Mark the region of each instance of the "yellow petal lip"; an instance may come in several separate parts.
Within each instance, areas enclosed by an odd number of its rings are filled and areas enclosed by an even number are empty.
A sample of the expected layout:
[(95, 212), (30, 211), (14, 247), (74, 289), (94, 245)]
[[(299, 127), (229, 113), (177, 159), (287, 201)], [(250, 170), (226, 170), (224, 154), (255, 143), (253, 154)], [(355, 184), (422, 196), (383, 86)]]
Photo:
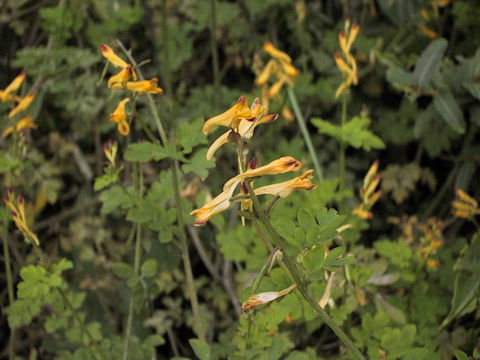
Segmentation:
[(126, 87), (130, 90), (142, 94), (147, 93), (159, 95), (163, 94), (163, 89), (157, 86), (158, 82), (158, 78), (153, 78), (149, 80), (148, 80), (129, 82), (126, 83)]
[(117, 55), (115, 53), (112, 48), (105, 44), (100, 44), (100, 49), (102, 53), (103, 56), (114, 65), (121, 68), (125, 68), (129, 66), (129, 64), (122, 59)]
[(106, 85), (110, 88), (120, 88), (124, 87), (127, 82), (132, 78), (135, 73), (133, 67), (129, 66), (127, 66), (114, 76), (110, 77)]
[(128, 123), (126, 121), (122, 121), (118, 123), (117, 128), (117, 129), (121, 135), (126, 136), (128, 135), (130, 131), (130, 127)]
[(34, 99), (35, 95), (34, 93), (30, 93), (21, 100), (15, 108), (11, 110), (8, 116), (9, 118), (13, 118), (16, 114), (25, 110), (29, 107), (31, 103)]

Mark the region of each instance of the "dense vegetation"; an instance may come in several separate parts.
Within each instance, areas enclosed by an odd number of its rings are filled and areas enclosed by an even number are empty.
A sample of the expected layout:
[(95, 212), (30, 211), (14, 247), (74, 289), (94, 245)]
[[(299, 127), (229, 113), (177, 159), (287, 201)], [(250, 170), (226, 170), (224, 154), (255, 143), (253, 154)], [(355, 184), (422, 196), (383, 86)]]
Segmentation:
[(269, 360), (360, 359), (463, 360), (480, 358), (480, 250), (479, 200), (480, 54), (480, 8), (475, 0), (242, 0), (101, 0), (6, 0), (0, 3), (1, 56), (0, 93), (1, 132), (0, 149), (2, 243), (1, 297), (2, 359), (254, 359)]

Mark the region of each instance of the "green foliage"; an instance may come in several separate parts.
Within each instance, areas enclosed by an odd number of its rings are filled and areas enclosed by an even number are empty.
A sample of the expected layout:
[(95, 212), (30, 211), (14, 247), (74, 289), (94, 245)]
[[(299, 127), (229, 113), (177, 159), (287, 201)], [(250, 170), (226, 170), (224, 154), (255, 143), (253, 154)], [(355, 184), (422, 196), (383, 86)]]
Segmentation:
[(336, 138), (340, 141), (346, 143), (355, 148), (361, 148), (367, 151), (374, 149), (381, 149), (385, 147), (385, 145), (382, 140), (371, 132), (368, 128), (371, 122), (369, 118), (363, 114), (362, 115), (353, 117), (353, 118), (345, 123), (343, 127), (339, 126), (318, 118), (312, 119), (312, 123), (317, 127), (319, 132), (327, 134)]

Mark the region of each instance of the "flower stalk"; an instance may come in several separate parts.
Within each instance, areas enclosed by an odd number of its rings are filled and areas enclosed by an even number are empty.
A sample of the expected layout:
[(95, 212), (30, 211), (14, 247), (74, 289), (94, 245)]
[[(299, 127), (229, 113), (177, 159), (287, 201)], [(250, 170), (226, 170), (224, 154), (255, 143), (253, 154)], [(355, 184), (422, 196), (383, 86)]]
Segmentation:
[(314, 165), (315, 171), (320, 181), (323, 181), (323, 175), (321, 167), (316, 153), (308, 130), (306, 126), (305, 121), (301, 112), (294, 92), (291, 86), (288, 86), (287, 89), (288, 95), (296, 118), (304, 139), (306, 145), (308, 149)]

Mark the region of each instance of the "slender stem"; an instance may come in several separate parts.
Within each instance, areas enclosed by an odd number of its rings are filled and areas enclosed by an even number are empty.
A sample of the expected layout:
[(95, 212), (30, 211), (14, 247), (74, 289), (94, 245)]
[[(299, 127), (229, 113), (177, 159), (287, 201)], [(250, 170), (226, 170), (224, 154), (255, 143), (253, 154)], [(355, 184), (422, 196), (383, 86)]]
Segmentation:
[[(134, 303), (134, 298), (132, 290), (130, 299), (126, 330), (125, 335), (123, 356), (123, 360), (128, 360), (129, 343), (131, 331), (133, 321)], [(140, 273), (141, 249), (141, 224), (137, 223), (136, 236), (135, 252), (134, 259), (134, 272), (137, 277)], [(139, 173), (139, 180), (138, 184), (139, 189), (139, 193), (142, 194), (143, 177), (140, 164), (138, 165)]]
[(315, 171), (320, 181), (323, 181), (323, 173), (316, 153), (308, 130), (306, 126), (304, 118), (301, 112), (294, 92), (292, 87), (288, 85), (287, 90), (291, 104), (292, 104), (293, 110), (303, 136), (305, 143), (309, 151), (314, 165)]
[[(345, 176), (346, 168), (346, 142), (342, 139), (340, 140), (339, 163), (339, 177), (340, 181), (339, 186), (339, 190), (342, 191), (345, 189), (346, 179), (345, 180), (346, 174)], [(341, 126), (341, 133), (343, 137), (343, 132), (347, 114), (346, 115), (347, 105), (347, 97), (345, 94), (342, 99), (342, 103)], [(341, 209), (344, 204), (344, 200), (342, 200)]]
[(97, 354), (98, 357), (105, 360), (106, 359), (103, 353), (98, 346), (96, 342), (88, 329), (78, 315), (76, 311), (73, 307), (70, 301), (63, 290), (61, 288), (57, 288), (61, 296), (64, 303), (72, 314), (73, 318), (77, 322), (81, 329), (87, 336), (91, 345), (93, 346), (94, 350)]
[(283, 261), (298, 289), (303, 297), (311, 306), (314, 310), (332, 330), (350, 351), (355, 358), (363, 360), (365, 359), (350, 339), (343, 331), (333, 320), (320, 306), (310, 293), (307, 288), (302, 274), (294, 260), (289, 257), (283, 250), (283, 241), (269, 221), (262, 207), (249, 182), (245, 181), (246, 186), (253, 202), (254, 208), (258, 215), (261, 222), (263, 223), (276, 246), (280, 248), (283, 254)]
[(170, 75), (169, 44), (168, 22), (167, 16), (168, 4), (167, 6), (168, 0), (164, 0), (162, 8), (162, 46), (164, 51), (163, 56), (164, 60), (162, 61), (163, 67), (163, 76), (165, 80), (165, 84), (167, 93), (171, 98), (173, 95)]
[[(180, 231), (180, 236), (182, 256), (184, 264), (184, 268), (187, 284), (194, 320), (194, 326), (200, 339), (205, 340), (205, 331), (200, 314), (198, 300), (194, 283), (193, 273), (190, 260), (187, 240), (183, 218), (183, 212), (181, 202), (178, 175), (178, 160), (171, 160), (172, 178), (174, 187), (175, 203), (177, 211), (177, 221)], [(160, 118), (154, 101), (151, 95), (147, 94), (148, 101), (150, 109), (155, 121), (162, 144), (165, 145), (168, 143), (168, 139)], [(136, 62), (120, 41), (118, 39), (117, 42), (126, 55), (133, 66), (136, 66)], [(141, 80), (145, 80), (143, 74), (140, 69), (136, 69), (138, 75)]]
[(219, 65), (218, 54), (216, 34), (216, 25), (217, 27), (216, 18), (216, 0), (210, 0), (211, 8), (211, 44), (212, 62), (214, 82), (215, 93), (217, 104), (219, 103), (220, 91), (220, 86)]
[[(4, 254), (5, 270), (7, 281), (7, 286), (9, 302), (10, 306), (13, 303), (15, 298), (14, 293), (12, 274), (11, 269), (10, 252), (8, 242), (8, 221), (9, 211), (6, 209), (3, 221), (3, 250)], [(10, 332), (9, 351), (9, 359), (12, 360), (15, 358), (15, 345), (14, 347), (15, 339), (15, 328), (12, 327)]]

